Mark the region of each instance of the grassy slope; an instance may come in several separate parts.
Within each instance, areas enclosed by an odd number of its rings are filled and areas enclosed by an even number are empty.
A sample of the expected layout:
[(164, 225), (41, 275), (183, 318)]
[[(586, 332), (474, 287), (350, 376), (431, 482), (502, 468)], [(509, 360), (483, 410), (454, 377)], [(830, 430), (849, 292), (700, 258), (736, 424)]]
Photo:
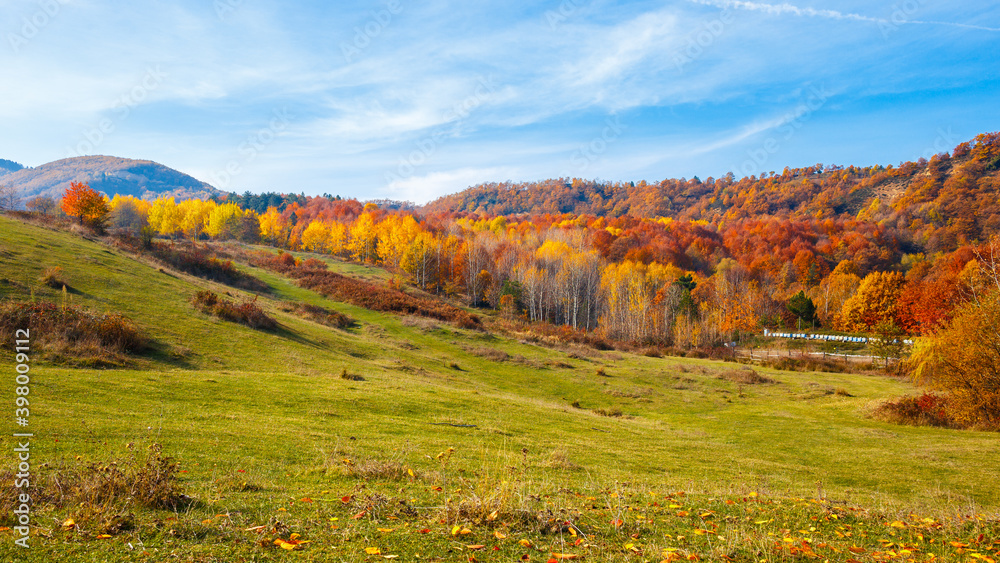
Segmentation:
[[(868, 402), (913, 391), (907, 384), (886, 378), (851, 375), (763, 371), (780, 383), (742, 387), (715, 376), (734, 367), (716, 362), (603, 353), (579, 360), (562, 352), (429, 323), (411, 327), (398, 318), (332, 302), (268, 272), (247, 268), (271, 285), (274, 293), (262, 298), (283, 325), (278, 334), (264, 333), (210, 318), (194, 310), (188, 301), (197, 289), (233, 290), (181, 274), (164, 273), (111, 249), (67, 233), (26, 225), (0, 217), (0, 297), (60, 300), (61, 295), (35, 281), (47, 266), (61, 266), (72, 289), (71, 302), (94, 309), (123, 312), (155, 335), (157, 352), (128, 370), (80, 370), (40, 364), (34, 369), (32, 428), (39, 435), (32, 458), (49, 462), (80, 455), (97, 458), (129, 441), (156, 441), (183, 463), (185, 485), (195, 498), (218, 500), (205, 513), (241, 510), (250, 526), (290, 499), (320, 494), (343, 476), (323, 470), (332, 458), (394, 459), (425, 473), (440, 466), (430, 457), (448, 447), (457, 448), (451, 466), (477, 471), (526, 449), (529, 481), (540, 489), (572, 484), (600, 489), (618, 481), (674, 490), (816, 496), (820, 485), (830, 498), (871, 505), (933, 510), (972, 502), (994, 511), (1000, 506), (1000, 491), (990, 459), (1000, 459), (996, 434), (892, 426), (862, 417)], [(334, 330), (276, 311), (273, 299), (299, 300), (340, 310), (360, 321), (356, 329)], [(266, 487), (257, 494), (222, 495), (212, 482), (241, 468)], [(494, 347), (526, 360), (494, 363), (466, 350)], [(628, 418), (609, 418), (593, 414), (593, 408), (620, 408)], [(365, 381), (344, 381), (337, 376), (342, 369), (365, 376)], [(93, 544), (73, 544), (66, 553), (88, 553)], [(12, 385), (0, 392), (4, 404), (13, 402)], [(845, 388), (853, 397), (825, 393), (827, 388)], [(331, 261), (333, 270), (359, 268)], [(474, 429), (433, 423), (474, 424)], [(602, 366), (610, 377), (595, 375)]]

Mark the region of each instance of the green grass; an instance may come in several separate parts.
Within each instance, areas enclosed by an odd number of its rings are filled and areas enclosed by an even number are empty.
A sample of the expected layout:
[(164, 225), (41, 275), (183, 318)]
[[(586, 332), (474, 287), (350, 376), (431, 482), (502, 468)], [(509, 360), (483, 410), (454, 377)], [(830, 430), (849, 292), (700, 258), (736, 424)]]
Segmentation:
[[(236, 290), (171, 271), (164, 272), (96, 242), (0, 217), (0, 298), (62, 300), (62, 294), (38, 282), (45, 267), (62, 266), (73, 304), (132, 317), (155, 339), (154, 352), (121, 369), (87, 370), (37, 363), (32, 368), (32, 461), (43, 475), (60, 464), (121, 457), (126, 443), (161, 443), (165, 454), (180, 460), (182, 486), (198, 503), (177, 513), (135, 508), (136, 529), (102, 540), (87, 521), (68, 531), (59, 524), (78, 509), (36, 507), (32, 554), (39, 561), (162, 561), (174, 554), (182, 561), (381, 560), (363, 549), (377, 546), (383, 554), (450, 560), (545, 560), (550, 551), (586, 554), (593, 560), (661, 560), (667, 548), (713, 561), (733, 552), (744, 560), (781, 560), (806, 537), (835, 546), (858, 542), (866, 554), (823, 552), (829, 560), (872, 560), (880, 539), (916, 542), (917, 525), (924, 537), (968, 542), (974, 530), (996, 539), (1000, 486), (995, 478), (1000, 446), (996, 433), (893, 426), (864, 417), (872, 402), (916, 391), (902, 380), (861, 375), (784, 372), (754, 368), (777, 383), (742, 386), (725, 378), (738, 364), (593, 351), (573, 354), (429, 321), (406, 319), (332, 302), (266, 270), (244, 267), (272, 287), (260, 300), (282, 326), (277, 332), (260, 332), (196, 312), (189, 300), (199, 288), (239, 295)], [(338, 310), (359, 321), (353, 329), (332, 329), (277, 310), (277, 300), (296, 300)], [(501, 514), (494, 520), (454, 514), (455, 506), (492, 497)], [(549, 533), (537, 518), (551, 509), (555, 520), (578, 522), (588, 537), (580, 546), (566, 528)], [(410, 469), (416, 477), (386, 478), (350, 469), (362, 466)], [(385, 279), (385, 272), (327, 259), (334, 271)], [(277, 548), (272, 540), (296, 532), (311, 542), (292, 552)], [(23, 558), (10, 531), (0, 532), (0, 555)], [(838, 536), (839, 510), (867, 535)], [(482, 357), (486, 348), (505, 351), (511, 359), (498, 362)], [(0, 362), (12, 374), (13, 357), (6, 346)], [(909, 518), (910, 513), (940, 521), (940, 528)], [(0, 395), (0, 401), (13, 405), (12, 383)], [(623, 417), (599, 416), (596, 409), (621, 410)], [(343, 369), (365, 381), (341, 380)], [(988, 523), (960, 519), (990, 514)], [(451, 535), (457, 522), (471, 533)], [(434, 457), (454, 447), (446, 462)], [(886, 527), (898, 519), (908, 527)], [(470, 553), (467, 545), (488, 546)], [(532, 515), (528, 525), (518, 511)]]

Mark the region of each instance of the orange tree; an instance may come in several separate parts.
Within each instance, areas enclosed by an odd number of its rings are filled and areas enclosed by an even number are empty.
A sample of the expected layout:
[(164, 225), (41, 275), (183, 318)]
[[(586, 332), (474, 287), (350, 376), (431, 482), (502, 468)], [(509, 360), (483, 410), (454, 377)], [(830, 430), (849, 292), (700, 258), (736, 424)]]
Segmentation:
[(60, 204), (61, 208), (67, 215), (78, 218), (81, 224), (87, 224), (98, 229), (102, 229), (110, 211), (107, 201), (100, 193), (90, 188), (87, 183), (71, 182), (71, 186), (66, 189)]

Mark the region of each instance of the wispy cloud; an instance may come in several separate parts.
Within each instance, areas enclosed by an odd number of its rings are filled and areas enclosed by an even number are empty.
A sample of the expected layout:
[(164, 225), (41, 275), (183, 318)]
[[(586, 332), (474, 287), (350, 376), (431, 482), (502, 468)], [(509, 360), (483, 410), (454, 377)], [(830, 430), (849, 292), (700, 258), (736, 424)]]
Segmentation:
[(723, 8), (732, 8), (750, 11), (756, 11), (774, 15), (782, 15), (787, 14), (804, 17), (816, 17), (837, 20), (848, 20), (881, 24), (902, 25), (927, 25), (946, 26), (995, 32), (1000, 32), (1000, 29), (957, 22), (906, 20), (894, 22), (884, 18), (879, 18), (853, 13), (842, 12), (837, 10), (817, 9), (809, 7), (799, 7), (788, 3), (772, 4), (740, 0), (689, 0), (693, 3)]

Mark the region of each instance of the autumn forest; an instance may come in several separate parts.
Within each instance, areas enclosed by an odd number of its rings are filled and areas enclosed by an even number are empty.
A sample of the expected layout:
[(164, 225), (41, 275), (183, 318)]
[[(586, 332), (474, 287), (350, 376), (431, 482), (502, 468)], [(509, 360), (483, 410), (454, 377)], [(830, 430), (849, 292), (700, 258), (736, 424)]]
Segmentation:
[[(364, 203), (332, 196), (232, 194), (211, 200), (161, 198), (151, 202), (118, 195), (108, 199), (76, 183), (61, 201), (61, 210), (83, 222), (150, 241), (156, 235), (177, 239), (235, 240), (332, 255), (385, 268), (403, 281), (432, 294), (460, 298), (469, 306), (491, 308), (506, 318), (557, 326), (619, 342), (687, 348), (720, 346), (772, 328), (819, 329), (896, 338), (906, 335), (929, 336), (942, 330), (995, 276), (995, 237), (1000, 228), (1000, 133), (983, 134), (929, 160), (866, 168), (820, 165), (742, 178), (672, 179), (657, 183), (604, 183), (570, 178), (523, 184), (485, 183), (420, 207), (388, 201)], [(55, 203), (38, 197), (27, 205), (31, 209), (53, 208)]]

